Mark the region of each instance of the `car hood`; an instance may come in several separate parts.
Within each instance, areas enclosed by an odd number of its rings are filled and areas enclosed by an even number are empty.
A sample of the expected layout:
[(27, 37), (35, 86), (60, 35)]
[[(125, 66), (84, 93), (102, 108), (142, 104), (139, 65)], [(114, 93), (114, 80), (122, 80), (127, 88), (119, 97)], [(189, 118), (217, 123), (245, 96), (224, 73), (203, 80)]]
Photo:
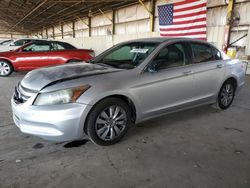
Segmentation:
[(47, 86), (55, 84), (59, 82), (75, 79), (83, 77), (90, 76), (118, 71), (122, 71), (119, 69), (110, 68), (94, 64), (86, 63), (76, 63), (74, 64), (68, 64), (51, 67), (43, 68), (34, 70), (28, 73), (21, 82), (21, 85), (25, 88), (36, 91), (40, 91), (41, 90)]

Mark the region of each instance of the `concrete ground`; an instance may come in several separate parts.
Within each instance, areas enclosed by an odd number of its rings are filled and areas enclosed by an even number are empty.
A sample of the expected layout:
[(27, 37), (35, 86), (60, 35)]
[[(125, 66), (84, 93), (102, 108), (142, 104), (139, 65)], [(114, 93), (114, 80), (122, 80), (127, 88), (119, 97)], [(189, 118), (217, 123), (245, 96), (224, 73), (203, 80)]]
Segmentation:
[(69, 143), (53, 143), (42, 140), (36, 137), (22, 134), (13, 123), (10, 105), (10, 99), (15, 84), (22, 79), (25, 73), (16, 73), (7, 78), (0, 78), (0, 188), (11, 187), (15, 188), (22, 187), (26, 188), (33, 187), (56, 187), (65, 188), (72, 187), (131, 188), (138, 187), (145, 188), (150, 187), (159, 188), (163, 187), (168, 188), (250, 188), (250, 76), (247, 77), (246, 85), (236, 98), (231, 108), (225, 111), (219, 111), (207, 106), (172, 114), (137, 125), (131, 128), (125, 138), (118, 144), (108, 147), (99, 147), (86, 140)]

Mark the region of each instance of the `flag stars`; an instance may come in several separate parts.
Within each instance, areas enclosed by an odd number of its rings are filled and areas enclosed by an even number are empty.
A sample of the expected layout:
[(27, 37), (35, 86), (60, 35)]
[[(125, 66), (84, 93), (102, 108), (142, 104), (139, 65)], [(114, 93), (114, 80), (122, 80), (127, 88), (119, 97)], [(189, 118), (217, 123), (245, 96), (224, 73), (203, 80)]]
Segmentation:
[(160, 25), (169, 25), (173, 24), (173, 11), (174, 5), (172, 4), (168, 4), (166, 5), (158, 6), (159, 21)]

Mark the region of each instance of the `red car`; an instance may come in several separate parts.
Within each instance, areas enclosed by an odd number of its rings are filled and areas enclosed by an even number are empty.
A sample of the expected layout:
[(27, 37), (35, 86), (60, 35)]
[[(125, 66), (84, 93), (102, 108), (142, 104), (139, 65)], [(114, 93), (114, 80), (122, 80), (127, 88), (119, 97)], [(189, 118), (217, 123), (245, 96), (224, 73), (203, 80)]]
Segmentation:
[(5, 77), (10, 75), (14, 71), (27, 71), (35, 69), (40, 67), (56, 65), (62, 64), (79, 61), (87, 61), (93, 58), (95, 54), (93, 50), (83, 49), (79, 49), (69, 44), (64, 42), (54, 41), (41, 41), (37, 42), (32, 42), (21, 47), (14, 51), (6, 52), (0, 52), (0, 76)]

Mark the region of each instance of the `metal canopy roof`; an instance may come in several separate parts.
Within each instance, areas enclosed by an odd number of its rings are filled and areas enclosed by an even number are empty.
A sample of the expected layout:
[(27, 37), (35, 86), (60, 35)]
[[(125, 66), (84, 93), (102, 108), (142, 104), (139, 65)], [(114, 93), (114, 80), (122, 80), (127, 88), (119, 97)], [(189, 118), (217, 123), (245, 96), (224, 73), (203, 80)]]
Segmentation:
[(0, 0), (0, 32), (15, 32), (15, 31), (19, 32), (28, 33), (33, 31), (37, 31), (45, 27), (50, 27), (59, 23), (64, 22), (71, 21), (75, 20), (80, 17), (81, 18), (94, 15), (100, 13), (100, 10), (104, 12), (121, 7), (137, 3), (137, 0), (86, 0)]

